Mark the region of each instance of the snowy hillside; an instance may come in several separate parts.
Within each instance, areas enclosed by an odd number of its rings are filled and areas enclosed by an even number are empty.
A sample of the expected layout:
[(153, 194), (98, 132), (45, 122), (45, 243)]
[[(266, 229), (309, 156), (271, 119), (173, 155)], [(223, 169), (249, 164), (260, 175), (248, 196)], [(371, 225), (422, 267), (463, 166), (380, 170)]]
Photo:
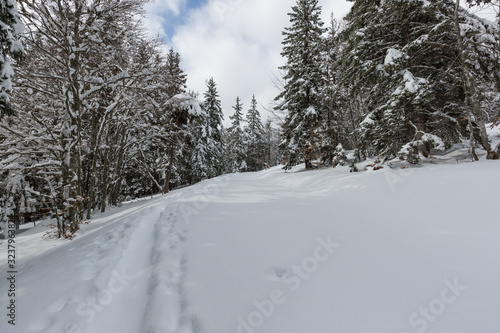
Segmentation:
[[(496, 261), (500, 253), (498, 210), (499, 161), (468, 162), (466, 151), (459, 150), (423, 161), (419, 166), (406, 168), (394, 163), (376, 171), (349, 173), (349, 167), (304, 172), (301, 166), (286, 173), (278, 167), (263, 172), (223, 176), (153, 199), (129, 203), (102, 216), (96, 216), (89, 225), (83, 225), (74, 241), (42, 239), (47, 228), (41, 225), (17, 236), (16, 326), (9, 325), (5, 317), (0, 322), (0, 332), (80, 333), (123, 332), (225, 332), (392, 333), (413, 332), (496, 333), (500, 331), (498, 318), (500, 290), (500, 269)], [(0, 283), (2, 308), (9, 301), (6, 291), (9, 287), (5, 239), (1, 240)]]

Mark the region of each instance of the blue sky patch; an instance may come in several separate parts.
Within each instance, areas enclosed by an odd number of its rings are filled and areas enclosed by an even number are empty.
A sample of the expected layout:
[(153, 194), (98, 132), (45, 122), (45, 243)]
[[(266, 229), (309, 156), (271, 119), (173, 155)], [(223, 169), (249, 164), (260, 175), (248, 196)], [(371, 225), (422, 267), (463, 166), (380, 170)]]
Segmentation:
[(177, 15), (171, 11), (166, 10), (160, 14), (164, 19), (163, 28), (165, 32), (169, 39), (173, 37), (174, 34), (177, 27), (185, 24), (188, 17), (190, 11), (197, 8), (201, 7), (206, 4), (208, 0), (187, 0), (184, 4), (180, 6), (179, 10), (179, 14)]

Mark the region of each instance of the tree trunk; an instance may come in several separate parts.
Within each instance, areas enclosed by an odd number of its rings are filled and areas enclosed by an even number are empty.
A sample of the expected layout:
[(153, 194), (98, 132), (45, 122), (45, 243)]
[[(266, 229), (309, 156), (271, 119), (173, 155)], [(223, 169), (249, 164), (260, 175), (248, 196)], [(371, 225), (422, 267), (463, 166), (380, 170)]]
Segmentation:
[[(467, 61), (467, 56), (464, 41), (461, 32), (459, 17), (460, 0), (456, 0), (454, 18), (459, 51), (464, 84), (466, 106), (470, 109), (469, 113), (470, 130), (473, 131), (472, 124), (472, 116), (473, 114), (479, 128), (481, 140), (481, 144), (488, 153), (488, 157), (489, 159), (491, 148), (487, 132), (483, 113), (481, 109), (480, 101), (469, 68)], [(472, 154), (476, 160), (478, 159), (475, 151), (474, 144), (471, 139)]]
[(306, 170), (310, 170), (314, 168), (313, 167), (312, 160), (309, 158), (305, 158), (305, 166)]
[(171, 173), (173, 165), (175, 154), (175, 144), (172, 144), (171, 146), (169, 160), (169, 165), (166, 172), (165, 180), (163, 188), (163, 194), (165, 194), (169, 192), (170, 188), (169, 183), (170, 183)]
[(122, 126), (120, 133), (121, 137), (120, 145), (118, 151), (117, 156), (118, 156), (116, 164), (114, 168), (116, 173), (113, 186), (110, 197), (111, 204), (115, 206), (118, 204), (122, 181), (123, 179), (122, 171), (123, 167), (124, 156), (126, 153), (127, 139), (128, 135), (126, 126)]
[(87, 183), (88, 183), (88, 189), (86, 194), (87, 198), (87, 213), (86, 218), (89, 219), (91, 218), (91, 213), (94, 208), (96, 204), (95, 195), (95, 191), (97, 172), (97, 162), (99, 157), (100, 135), (100, 121), (100, 115), (103, 111), (101, 105), (97, 110), (93, 109), (91, 114), (92, 116), (91, 124), (92, 132), (90, 137), (91, 141), (90, 145), (93, 149), (90, 154), (89, 158), (90, 160), (90, 164)]
[(100, 189), (101, 193), (100, 202), (100, 209), (101, 213), (104, 213), (106, 209), (107, 198), (108, 194), (108, 175), (109, 165), (108, 152), (108, 148), (105, 148), (103, 154), (102, 161), (103, 161), (102, 165), (101, 184)]

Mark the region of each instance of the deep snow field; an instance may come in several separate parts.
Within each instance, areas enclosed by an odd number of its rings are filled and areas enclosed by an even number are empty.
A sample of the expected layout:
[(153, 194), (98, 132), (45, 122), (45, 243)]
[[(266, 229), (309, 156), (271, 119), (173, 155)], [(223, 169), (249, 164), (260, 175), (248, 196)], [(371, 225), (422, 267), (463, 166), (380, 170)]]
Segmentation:
[[(42, 238), (49, 220), (16, 237), (16, 326), (7, 323), (8, 288), (6, 241), (0, 239), (0, 302), (3, 313), (0, 322), (0, 332), (83, 333), (145, 332), (270, 333), (500, 333), (500, 223), (499, 190), (500, 160), (471, 162), (466, 150), (458, 147), (408, 168), (401, 162), (386, 163), (382, 170), (364, 169), (369, 161), (357, 166), (361, 172), (349, 173), (349, 166), (304, 172), (303, 165), (286, 172), (278, 167), (256, 173), (227, 175), (147, 200), (136, 201), (94, 216), (91, 223), (82, 227), (73, 241)], [(498, 144), (499, 127), (490, 133)]]

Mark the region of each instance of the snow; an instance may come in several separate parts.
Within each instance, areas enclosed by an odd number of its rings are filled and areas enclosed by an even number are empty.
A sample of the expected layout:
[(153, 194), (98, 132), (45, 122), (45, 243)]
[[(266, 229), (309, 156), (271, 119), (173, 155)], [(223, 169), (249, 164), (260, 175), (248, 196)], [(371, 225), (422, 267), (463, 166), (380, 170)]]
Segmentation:
[(429, 133), (426, 133), (422, 136), (421, 141), (424, 142), (433, 142), (434, 144), (434, 149), (437, 150), (441, 150), (439, 151), (445, 150), (445, 144), (440, 137), (437, 136)]
[[(0, 322), (0, 332), (84, 333), (117, 332), (245, 332), (330, 333), (499, 332), (498, 299), (500, 295), (500, 269), (495, 260), (500, 254), (497, 189), (492, 185), (492, 179), (498, 179), (499, 161), (485, 161), (483, 152), (481, 162), (469, 163), (459, 158), (467, 152), (455, 148), (431, 159), (423, 159), (416, 167), (394, 161), (378, 171), (350, 173), (348, 166), (304, 172), (303, 165), (286, 172), (279, 167), (259, 172), (223, 176), (146, 200), (127, 203), (104, 214), (94, 216), (90, 225), (83, 225), (73, 241), (42, 238), (48, 221), (16, 236), (17, 266), (16, 294), (17, 316), (15, 330), (4, 317)], [(0, 303), (4, 309), (8, 300), (6, 241), (0, 239)], [(500, 130), (497, 126), (491, 133), (496, 144)], [(360, 171), (372, 160), (357, 166)]]
[(372, 117), (374, 113), (372, 112), (370, 113), (369, 113), (361, 123), (360, 126), (370, 125), (374, 124), (375, 121), (374, 121)]
[(317, 115), (316, 108), (315, 110), (314, 106), (309, 106), (305, 111), (305, 117), (313, 116)]
[(387, 50), (387, 54), (385, 58), (384, 63), (385, 66), (392, 65), (395, 63), (395, 60), (399, 59), (405, 55), (400, 51), (396, 49), (392, 48), (390, 48)]
[(403, 75), (404, 89), (401, 87), (399, 87), (391, 94), (395, 96), (408, 92), (412, 94), (417, 94), (427, 82), (428, 81), (422, 78), (415, 77), (409, 70), (406, 69), (401, 72)]
[(435, 135), (428, 133), (424, 133), (420, 140), (415, 140), (405, 144), (398, 153), (399, 156), (404, 156), (408, 154), (417, 147), (426, 143), (432, 144), (432, 152), (430, 153), (435, 153), (439, 151), (444, 151), (446, 148), (445, 144), (441, 138)]
[(410, 71), (406, 70), (404, 74), (405, 87), (407, 91), (408, 91), (411, 93), (416, 93), (418, 90), (420, 86), (420, 82), (418, 82)]

